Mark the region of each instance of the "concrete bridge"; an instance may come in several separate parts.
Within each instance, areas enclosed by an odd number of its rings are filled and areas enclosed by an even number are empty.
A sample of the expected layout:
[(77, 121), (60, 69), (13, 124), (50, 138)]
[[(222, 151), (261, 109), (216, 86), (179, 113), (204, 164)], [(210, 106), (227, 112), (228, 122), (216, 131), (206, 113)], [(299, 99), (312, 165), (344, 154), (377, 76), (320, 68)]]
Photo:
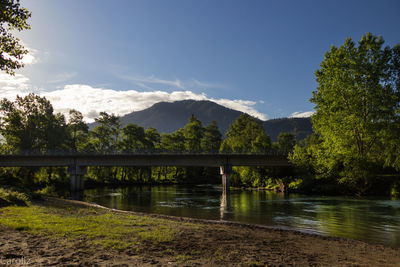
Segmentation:
[(71, 192), (76, 192), (83, 191), (84, 187), (84, 175), (86, 174), (88, 166), (112, 166), (131, 167), (136, 166), (140, 167), (153, 166), (166, 166), (189, 167), (201, 166), (204, 167), (220, 167), (220, 173), (222, 177), (223, 190), (229, 190), (229, 176), (232, 171), (232, 166), (256, 166), (261, 167), (290, 166), (287, 155), (265, 154), (166, 154), (162, 153), (142, 154), (62, 154), (28, 154), (6, 155), (0, 155), (0, 167), (68, 167), (68, 171), (70, 176)]

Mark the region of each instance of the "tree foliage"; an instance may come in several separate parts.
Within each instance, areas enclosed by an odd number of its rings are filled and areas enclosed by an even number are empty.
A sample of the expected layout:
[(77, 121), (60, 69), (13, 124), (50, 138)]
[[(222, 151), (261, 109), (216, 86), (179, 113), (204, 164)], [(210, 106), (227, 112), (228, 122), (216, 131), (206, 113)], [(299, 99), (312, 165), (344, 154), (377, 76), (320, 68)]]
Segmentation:
[(51, 103), (45, 98), (32, 94), (23, 97), (17, 96), (14, 102), (5, 99), (1, 100), (0, 105), (1, 120), (0, 123), (0, 133), (5, 139), (7, 148), (11, 151), (20, 151), (35, 150), (40, 151), (59, 150), (65, 148), (66, 134), (66, 126), (65, 117), (59, 113), (55, 114)]
[(252, 152), (264, 152), (270, 149), (271, 145), (270, 137), (266, 134), (262, 126), (261, 122), (247, 114), (242, 114), (231, 124), (229, 129), (226, 134), (227, 138), (223, 142), (221, 146), (221, 151), (226, 152), (241, 152), (245, 153)]
[(20, 31), (26, 29), (30, 29), (30, 25), (27, 23), (27, 19), (31, 16), (31, 13), (26, 9), (21, 6), (19, 0), (1, 0), (0, 3), (0, 69), (10, 74), (14, 74), (14, 70), (22, 67), (25, 65), (21, 61), (24, 55), (28, 53), (28, 52), (24, 47), (19, 39), (14, 36), (11, 32), (12, 30), (16, 30)]
[[(400, 94), (399, 90), (400, 80), (400, 46), (390, 47), (383, 47), (384, 42), (383, 38), (366, 33), (356, 45), (349, 37), (341, 47), (332, 46), (325, 57), (316, 73), (318, 87), (310, 101), (315, 104), (316, 113), (312, 116), (313, 129), (320, 138), (320, 142), (311, 145), (306, 151), (296, 147), (292, 158), (297, 161), (307, 155), (312, 158), (312, 163), (315, 171), (323, 176), (337, 176), (339, 182), (347, 185), (352, 191), (362, 194), (371, 187), (376, 176), (385, 167), (391, 167), (399, 169), (399, 142)], [(300, 157), (300, 153), (306, 154)]]

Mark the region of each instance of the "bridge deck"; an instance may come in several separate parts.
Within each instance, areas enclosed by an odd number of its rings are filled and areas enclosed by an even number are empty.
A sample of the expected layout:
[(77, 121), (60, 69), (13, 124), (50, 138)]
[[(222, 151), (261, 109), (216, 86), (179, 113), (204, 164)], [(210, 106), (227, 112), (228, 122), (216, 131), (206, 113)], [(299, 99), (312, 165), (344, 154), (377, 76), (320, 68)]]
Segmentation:
[(43, 167), (76, 165), (81, 166), (161, 166), (179, 166), (183, 167), (196, 166), (202, 166), (217, 167), (226, 164), (234, 166), (289, 166), (290, 164), (286, 155), (271, 155), (249, 154), (139, 154), (91, 155), (81, 155), (0, 155), (0, 167), (11, 167), (34, 166)]

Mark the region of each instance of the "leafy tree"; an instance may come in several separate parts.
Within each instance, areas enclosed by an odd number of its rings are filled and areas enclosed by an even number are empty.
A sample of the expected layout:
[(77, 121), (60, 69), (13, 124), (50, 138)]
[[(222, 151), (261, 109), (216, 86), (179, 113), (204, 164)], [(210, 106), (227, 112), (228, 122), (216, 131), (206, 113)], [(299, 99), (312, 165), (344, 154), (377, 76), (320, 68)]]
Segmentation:
[(221, 146), (221, 152), (237, 152), (241, 153), (256, 152), (263, 152), (271, 148), (271, 144), (270, 137), (266, 134), (262, 125), (260, 121), (252, 117), (247, 114), (242, 114), (231, 124), (229, 129), (226, 134), (227, 138), (223, 142)]
[(95, 150), (99, 152), (112, 152), (117, 151), (119, 147), (121, 122), (119, 117), (113, 114), (109, 114), (105, 112), (100, 112), (100, 116), (97, 118), (95, 118), (95, 122), (99, 125), (94, 128), (90, 133), (91, 137), (91, 143)]
[(46, 98), (34, 94), (30, 94), (24, 97), (17, 96), (16, 100), (13, 102), (7, 99), (0, 100), (0, 112), (2, 115), (2, 119), (0, 123), (0, 133), (5, 139), (8, 149), (12, 151), (29, 150), (33, 150), (44, 151), (62, 149), (66, 149), (66, 126), (65, 117), (59, 113), (55, 114), (52, 105)]
[(152, 128), (151, 127), (145, 130), (145, 138), (147, 142), (147, 146), (149, 150), (151, 150), (155, 148), (160, 142), (161, 137), (157, 130), (158, 129)]
[(197, 152), (201, 150), (201, 141), (203, 137), (204, 129), (200, 120), (199, 120), (192, 114), (189, 120), (189, 122), (183, 129), (183, 131), (185, 139), (185, 147), (187, 151), (193, 151)]
[[(391, 47), (383, 47), (384, 41), (382, 37), (377, 37), (367, 32), (356, 45), (349, 37), (341, 47), (332, 46), (326, 54), (320, 68), (316, 73), (318, 87), (310, 101), (315, 104), (316, 113), (312, 117), (313, 128), (316, 134), (320, 136), (321, 142), (310, 147), (304, 156), (312, 156), (314, 168), (317, 173), (325, 173), (329, 176), (337, 176), (340, 182), (358, 194), (363, 194), (372, 186), (377, 173), (381, 172), (384, 165), (398, 168), (399, 156), (399, 117), (400, 95), (399, 91), (400, 79), (400, 46)], [(299, 156), (300, 149), (296, 147), (292, 158), (299, 160), (303, 156)]]
[(278, 136), (278, 149), (283, 152), (287, 152), (285, 153), (291, 152), (293, 148), (296, 143), (296, 140), (294, 135), (290, 133), (285, 132), (281, 132)]
[(132, 152), (145, 149), (147, 145), (147, 142), (145, 133), (144, 128), (138, 125), (130, 123), (129, 123), (123, 128), (122, 129), (122, 149), (127, 152)]
[[(66, 124), (64, 116), (60, 114), (55, 114), (51, 103), (45, 98), (34, 94), (30, 94), (24, 97), (17, 96), (14, 102), (6, 99), (0, 100), (0, 113), (2, 116), (0, 123), (0, 132), (6, 143), (2, 146), (4, 150), (9, 152), (28, 151), (35, 151), (46, 152), (54, 150), (67, 149), (67, 137)], [(17, 168), (7, 172), (7, 176), (12, 176), (22, 182), (22, 186), (33, 186), (33, 176), (40, 171), (39, 168)], [(52, 179), (54, 168), (42, 168), (38, 179), (43, 180), (43, 174), (48, 182)], [(66, 178), (65, 168), (56, 169), (58, 177)]]
[(86, 143), (88, 135), (88, 127), (86, 123), (84, 122), (82, 113), (76, 110), (73, 109), (69, 111), (69, 117), (67, 126), (70, 142), (70, 147), (73, 151), (77, 151), (83, 149)]
[(217, 123), (216, 121), (212, 121), (208, 126), (204, 128), (204, 134), (202, 139), (201, 140), (201, 145), (202, 151), (209, 152), (218, 152), (220, 148), (222, 141), (222, 136), (218, 128)]
[(159, 148), (166, 151), (175, 152), (181, 152), (181, 153), (185, 151), (185, 137), (183, 129), (180, 129), (170, 134), (166, 134), (166, 133), (161, 134), (161, 138), (159, 146)]
[[(267, 151), (271, 148), (271, 144), (269, 136), (265, 132), (260, 121), (246, 114), (242, 114), (231, 124), (229, 129), (226, 134), (227, 138), (222, 143), (221, 148), (221, 152), (247, 153), (252, 152), (258, 153)], [(266, 176), (265, 168), (235, 167), (233, 167), (234, 173), (232, 176), (232, 185), (257, 186), (263, 186), (267, 177)]]
[[(100, 112), (100, 116), (97, 118), (95, 118), (95, 122), (99, 125), (94, 128), (89, 134), (90, 138), (88, 148), (93, 149), (97, 152), (104, 153), (113, 153), (119, 151), (121, 144), (120, 140), (121, 130), (121, 122), (119, 117), (113, 114), (109, 114), (105, 112)], [(92, 167), (88, 169), (88, 175), (94, 178), (98, 181), (106, 183), (113, 183), (118, 181), (118, 174), (122, 169), (118, 167)]]
[(0, 69), (10, 74), (14, 75), (14, 70), (23, 67), (23, 63), (21, 61), (24, 55), (29, 52), (24, 48), (19, 39), (11, 34), (11, 30), (16, 30), (20, 31), (26, 29), (30, 29), (30, 25), (27, 23), (27, 19), (31, 16), (31, 13), (20, 5), (19, 0), (1, 0), (0, 3)]

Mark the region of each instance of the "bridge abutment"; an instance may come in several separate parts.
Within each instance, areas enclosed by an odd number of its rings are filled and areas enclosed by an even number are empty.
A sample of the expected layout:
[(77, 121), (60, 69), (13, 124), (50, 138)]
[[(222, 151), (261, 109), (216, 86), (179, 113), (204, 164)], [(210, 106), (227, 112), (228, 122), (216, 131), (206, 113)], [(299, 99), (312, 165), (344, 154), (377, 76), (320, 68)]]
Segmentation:
[(230, 164), (225, 164), (221, 166), (220, 167), (220, 173), (222, 177), (222, 183), (223, 191), (228, 191), (230, 187), (229, 178), (229, 177), (232, 172), (232, 165)]
[(71, 196), (73, 199), (82, 198), (79, 196), (83, 195), (79, 192), (83, 192), (84, 188), (84, 176), (87, 172), (87, 166), (71, 165), (68, 166), (68, 170), (70, 177), (70, 186)]

